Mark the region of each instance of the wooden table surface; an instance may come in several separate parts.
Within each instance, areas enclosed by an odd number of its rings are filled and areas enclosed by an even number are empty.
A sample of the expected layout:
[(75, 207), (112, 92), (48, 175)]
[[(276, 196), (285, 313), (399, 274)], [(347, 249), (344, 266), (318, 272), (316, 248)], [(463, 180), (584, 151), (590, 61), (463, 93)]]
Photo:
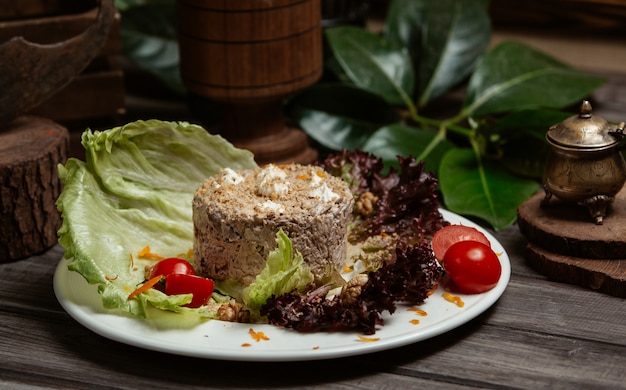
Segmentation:
[[(218, 388), (286, 388), (365, 389), (426, 388), (613, 389), (626, 388), (626, 300), (576, 286), (551, 281), (529, 267), (524, 256), (526, 241), (515, 225), (494, 234), (507, 250), (512, 264), (512, 275), (508, 287), (498, 302), (477, 318), (445, 334), (404, 347), (361, 356), (308, 362), (250, 363), (199, 359), (149, 351), (110, 340), (96, 334), (79, 324), (62, 309), (54, 294), (52, 284), (54, 271), (63, 254), (63, 249), (58, 245), (43, 253), (18, 261), (0, 264), (0, 388), (15, 389), (64, 388), (115, 389)], [(594, 98), (603, 103), (594, 106), (594, 113), (613, 121), (626, 118), (626, 76), (613, 74), (606, 86), (597, 91)]]

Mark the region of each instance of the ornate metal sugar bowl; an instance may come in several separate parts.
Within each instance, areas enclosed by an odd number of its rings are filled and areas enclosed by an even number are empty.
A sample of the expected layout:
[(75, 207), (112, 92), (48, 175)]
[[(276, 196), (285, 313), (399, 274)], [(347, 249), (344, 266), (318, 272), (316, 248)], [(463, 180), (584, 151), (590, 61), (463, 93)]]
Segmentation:
[(541, 206), (545, 206), (553, 195), (564, 201), (578, 204), (588, 208), (590, 215), (598, 225), (602, 224), (607, 211), (615, 196), (621, 189), (626, 181), (626, 163), (620, 152), (620, 144), (624, 136), (624, 121), (617, 125), (611, 125), (603, 118), (592, 115), (592, 107), (588, 101), (582, 101), (579, 114), (568, 118), (562, 122), (551, 127), (545, 136), (550, 146), (544, 169), (543, 184), (546, 194)]

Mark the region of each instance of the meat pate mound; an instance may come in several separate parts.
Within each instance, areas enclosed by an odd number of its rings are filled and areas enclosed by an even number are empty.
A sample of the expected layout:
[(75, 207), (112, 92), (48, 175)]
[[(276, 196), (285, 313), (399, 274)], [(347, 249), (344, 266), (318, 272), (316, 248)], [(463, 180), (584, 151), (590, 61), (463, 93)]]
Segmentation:
[(279, 166), (270, 164), (256, 169), (241, 170), (223, 169), (214, 176), (203, 182), (196, 192), (193, 200), (194, 248), (195, 265), (200, 275), (220, 280), (233, 279), (246, 285), (252, 283), (265, 266), (268, 253), (276, 247), (276, 234), (281, 229), (290, 237), (294, 249), (302, 254), (304, 261), (311, 269), (317, 281), (322, 282), (343, 265), (346, 258), (348, 226), (353, 206), (353, 195), (344, 181), (327, 173), (320, 167), (292, 164)]

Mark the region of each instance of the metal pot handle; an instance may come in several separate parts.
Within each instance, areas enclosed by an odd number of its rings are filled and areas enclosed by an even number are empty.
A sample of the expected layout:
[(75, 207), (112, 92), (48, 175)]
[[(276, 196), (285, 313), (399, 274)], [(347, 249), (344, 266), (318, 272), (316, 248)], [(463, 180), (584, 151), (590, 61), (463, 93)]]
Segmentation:
[[(615, 137), (620, 140), (620, 143), (624, 138), (625, 134), (624, 131), (626, 126), (625, 122), (620, 122), (614, 131), (610, 131), (609, 134)], [(624, 144), (618, 147), (619, 150), (623, 150), (626, 145)]]

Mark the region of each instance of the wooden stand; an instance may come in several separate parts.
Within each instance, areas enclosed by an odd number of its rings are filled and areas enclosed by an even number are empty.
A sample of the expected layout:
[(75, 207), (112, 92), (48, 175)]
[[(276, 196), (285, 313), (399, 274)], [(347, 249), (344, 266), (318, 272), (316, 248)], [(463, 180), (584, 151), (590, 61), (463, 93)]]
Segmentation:
[[(125, 110), (124, 76), (115, 59), (122, 53), (121, 32), (121, 16), (116, 13), (100, 50), (81, 73), (72, 75), (71, 81), (49, 98), (40, 102), (27, 113), (39, 117), (48, 118), (68, 128), (70, 132), (70, 156), (84, 158), (84, 150), (80, 143), (80, 137), (85, 127), (92, 127), (95, 122), (113, 123), (117, 116), (123, 114)], [(97, 0), (79, 0), (45, 1), (36, 0), (4, 1), (0, 0), (0, 44), (15, 37), (20, 36), (32, 43), (44, 45), (59, 44), (78, 36), (97, 23), (99, 9)], [(61, 65), (55, 65), (56, 72)], [(22, 99), (23, 91), (17, 98)]]
[(49, 120), (30, 116), (24, 116), (16, 119), (5, 128), (0, 128), (0, 208), (2, 212), (0, 222), (0, 261), (16, 260), (38, 253), (51, 247), (57, 243), (57, 231), (61, 224), (61, 218), (55, 203), (61, 191), (61, 185), (57, 172), (57, 164), (65, 162), (68, 150), (69, 136), (67, 129)]
[(186, 86), (194, 94), (221, 103), (224, 108), (224, 119), (217, 131), (237, 146), (251, 150), (258, 164), (270, 162), (281, 163), (293, 162), (308, 163), (316, 159), (317, 153), (308, 146), (308, 139), (302, 131), (287, 125), (283, 114), (282, 103), (285, 98), (315, 83), (321, 76), (323, 68), (322, 50), (321, 9), (319, 0), (228, 1), (216, 0), (177, 0), (181, 75)]
[(626, 297), (626, 223), (626, 190), (622, 190), (615, 198), (602, 225), (596, 225), (589, 217), (587, 209), (581, 206), (564, 202), (554, 198), (544, 208), (540, 205), (545, 196), (544, 192), (537, 194), (521, 205), (518, 209), (518, 225), (521, 232), (529, 241), (527, 248), (527, 258), (532, 267), (554, 280), (579, 285), (619, 297)]

